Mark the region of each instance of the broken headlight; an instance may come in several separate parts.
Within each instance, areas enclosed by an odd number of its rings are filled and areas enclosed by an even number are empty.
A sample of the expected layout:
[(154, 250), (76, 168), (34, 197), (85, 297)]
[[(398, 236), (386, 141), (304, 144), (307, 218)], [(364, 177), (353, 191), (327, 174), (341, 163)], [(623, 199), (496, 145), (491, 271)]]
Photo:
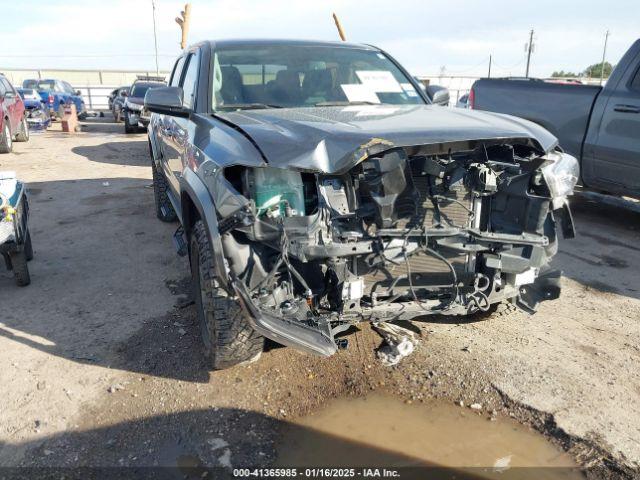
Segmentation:
[(563, 197), (572, 194), (579, 177), (579, 165), (576, 158), (565, 153), (555, 152), (551, 152), (545, 157), (552, 162), (544, 166), (541, 170), (550, 192), (552, 198)]

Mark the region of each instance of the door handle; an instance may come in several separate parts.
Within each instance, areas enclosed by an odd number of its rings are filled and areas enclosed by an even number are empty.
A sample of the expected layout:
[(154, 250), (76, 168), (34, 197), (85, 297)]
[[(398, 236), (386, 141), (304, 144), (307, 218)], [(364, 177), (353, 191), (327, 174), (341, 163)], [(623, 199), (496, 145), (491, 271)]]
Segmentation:
[(627, 113), (636, 113), (636, 114), (640, 113), (640, 106), (631, 105), (623, 104), (617, 104), (619, 105), (615, 105), (614, 109), (616, 112)]

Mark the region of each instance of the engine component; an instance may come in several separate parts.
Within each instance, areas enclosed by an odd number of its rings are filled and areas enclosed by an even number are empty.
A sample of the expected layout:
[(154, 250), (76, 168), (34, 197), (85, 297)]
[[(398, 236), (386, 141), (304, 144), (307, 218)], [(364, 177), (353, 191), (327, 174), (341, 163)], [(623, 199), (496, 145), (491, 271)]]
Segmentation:
[(413, 185), (411, 176), (407, 171), (408, 162), (406, 153), (402, 150), (394, 150), (381, 157), (371, 159), (363, 163), (363, 177), (362, 185), (365, 192), (369, 194), (376, 207), (375, 217), (378, 227), (387, 228), (392, 226), (398, 218), (398, 212), (395, 206), (400, 195), (408, 189), (413, 191)]
[(270, 168), (256, 168), (249, 180), (249, 188), (253, 193), (258, 215), (266, 214), (271, 217), (288, 216), (300, 216), (305, 214), (304, 187), (301, 174), (295, 171)]

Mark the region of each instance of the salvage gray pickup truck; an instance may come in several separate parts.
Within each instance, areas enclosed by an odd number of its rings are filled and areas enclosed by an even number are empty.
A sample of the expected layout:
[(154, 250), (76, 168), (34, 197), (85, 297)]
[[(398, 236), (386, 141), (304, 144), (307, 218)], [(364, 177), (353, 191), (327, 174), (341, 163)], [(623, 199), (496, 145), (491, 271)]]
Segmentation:
[(542, 126), (558, 137), (560, 145), (564, 150), (579, 158), (581, 163), (582, 183), (588, 188), (619, 194), (640, 197), (640, 39), (629, 48), (614, 70), (604, 88), (596, 86), (554, 84), (540, 81), (524, 81), (501, 79), (482, 79), (475, 82), (470, 93), (470, 108), (509, 114), (527, 119)]
[(264, 338), (326, 356), (337, 351), (335, 336), (361, 321), (387, 322), (432, 314), (467, 315), (491, 311), (498, 303), (508, 301), (532, 314), (540, 301), (558, 298), (560, 273), (547, 267), (558, 246), (558, 230), (570, 238), (573, 228), (567, 200), (579, 175), (576, 158), (557, 150), (557, 139), (543, 128), (528, 121), (497, 114), (457, 110), (433, 106), (415, 80), (388, 54), (372, 46), (328, 42), (236, 40), (202, 42), (186, 50), (175, 63), (168, 86), (147, 91), (144, 104), (152, 114), (148, 132), (157, 216), (164, 221), (180, 220), (175, 239), (179, 254), (189, 254), (197, 312), (211, 367), (218, 369), (254, 359), (262, 352)]

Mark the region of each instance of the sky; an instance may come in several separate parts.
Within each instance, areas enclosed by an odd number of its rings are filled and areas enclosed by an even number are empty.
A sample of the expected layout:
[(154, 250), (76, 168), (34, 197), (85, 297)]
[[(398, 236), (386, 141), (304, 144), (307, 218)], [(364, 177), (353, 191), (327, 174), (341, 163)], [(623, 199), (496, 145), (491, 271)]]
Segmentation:
[[(581, 71), (591, 64), (601, 61), (606, 29), (611, 32), (607, 50), (607, 60), (615, 64), (633, 42), (640, 37), (640, 0), (555, 0), (450, 0), (444, 1), (414, 0), (191, 0), (192, 14), (189, 44), (206, 39), (231, 38), (293, 38), (338, 40), (331, 14), (337, 12), (349, 41), (373, 44), (389, 52), (415, 75), (486, 75), (491, 54), (493, 59), (492, 75), (523, 75), (526, 63), (525, 48), (530, 30), (534, 29), (535, 50), (531, 62), (531, 75), (547, 77), (555, 70)], [(4, 68), (155, 69), (152, 0), (0, 0), (0, 71)], [(160, 70), (168, 70), (179, 53), (180, 30), (174, 19), (185, 5), (183, 1), (155, 0), (159, 59)]]

